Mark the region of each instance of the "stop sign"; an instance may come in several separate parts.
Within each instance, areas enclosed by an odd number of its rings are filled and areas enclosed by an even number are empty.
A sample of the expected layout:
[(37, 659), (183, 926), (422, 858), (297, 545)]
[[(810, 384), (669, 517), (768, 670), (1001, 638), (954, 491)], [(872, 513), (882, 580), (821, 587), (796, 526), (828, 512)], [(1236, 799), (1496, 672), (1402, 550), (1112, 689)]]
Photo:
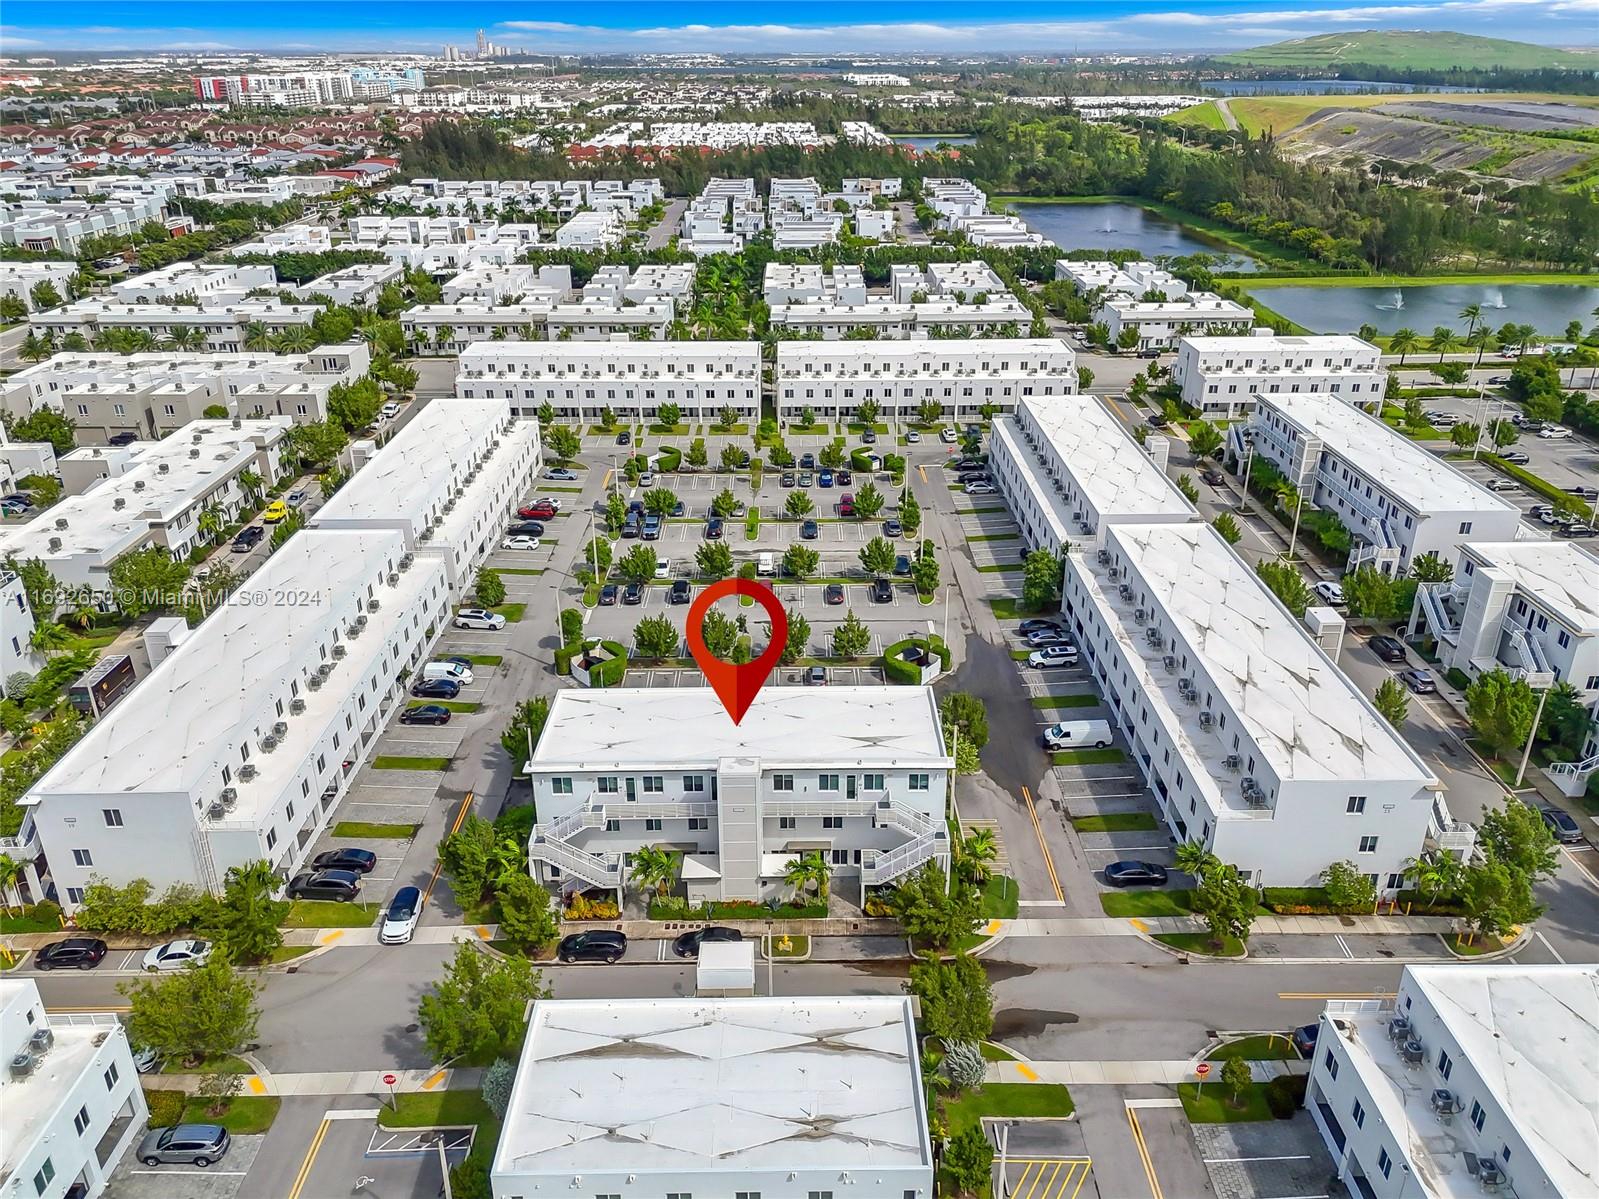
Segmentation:
[(1210, 1073), (1211, 1065), (1207, 1062), (1203, 1062), (1196, 1065), (1195, 1070), (1196, 1074), (1202, 1079)]
[(385, 1073), (382, 1077), (382, 1081), (385, 1085), (392, 1086), (396, 1084), (398, 1080), (397, 1075), (393, 1073)]

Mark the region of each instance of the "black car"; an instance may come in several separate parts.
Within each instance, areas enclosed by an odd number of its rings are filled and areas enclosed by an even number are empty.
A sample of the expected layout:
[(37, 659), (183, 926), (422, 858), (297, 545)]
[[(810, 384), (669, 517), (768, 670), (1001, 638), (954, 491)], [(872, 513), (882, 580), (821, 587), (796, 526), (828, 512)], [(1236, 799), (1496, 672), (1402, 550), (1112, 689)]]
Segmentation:
[(1152, 427), (1158, 429), (1167, 427), (1169, 423), (1168, 418), (1162, 413), (1153, 413), (1147, 419), (1147, 424)]
[(1167, 869), (1155, 863), (1129, 860), (1114, 862), (1104, 868), (1104, 878), (1106, 883), (1116, 887), (1139, 886), (1162, 886), (1166, 884), (1168, 877)]
[(714, 517), (707, 520), (704, 532), (705, 539), (720, 539), (723, 535), (723, 522), (721, 518)]
[(1540, 815), (1557, 842), (1564, 844), (1576, 844), (1583, 840), (1581, 829), (1575, 820), (1561, 809), (1546, 806), (1540, 809)]
[(802, 539), (817, 539), (819, 535), (819, 526), (817, 521), (813, 519), (807, 519), (802, 523), (801, 530), (801, 534)]
[(624, 430), (617, 434), (615, 444), (625, 446), (631, 444), (631, 431)]
[(673, 517), (682, 517), (686, 516), (686, 506), (683, 501), (679, 500), (674, 505), (670, 514)]
[(878, 578), (873, 581), (871, 589), (871, 600), (876, 603), (886, 603), (892, 601), (892, 586), (888, 579)]
[(981, 457), (972, 457), (968, 456), (957, 459), (950, 464), (957, 471), (966, 469), (981, 468), (986, 465), (985, 459)]
[(718, 926), (706, 927), (681, 934), (673, 941), (673, 953), (679, 957), (696, 957), (701, 945), (706, 942), (738, 942), (744, 940), (740, 930)]
[(1312, 1023), (1294, 1029), (1291, 1035), (1291, 1040), (1295, 1049), (1304, 1060), (1313, 1057), (1317, 1043), (1319, 1028), (1319, 1023)]
[(1017, 630), (1024, 635), (1036, 632), (1054, 632), (1058, 634), (1064, 634), (1064, 629), (1058, 622), (1046, 619), (1032, 618), (1021, 622)]
[(263, 526), (257, 525), (250, 525), (241, 530), (236, 536), (232, 544), (232, 553), (248, 553), (265, 537), (265, 530)]
[(424, 704), (408, 708), (400, 714), (399, 723), (403, 725), (424, 725), (441, 726), (450, 723), (452, 715), (451, 711), (438, 704)]
[(622, 594), (622, 604), (627, 605), (637, 605), (643, 602), (643, 589), (641, 583), (631, 582), (624, 587)]
[(598, 601), (600, 606), (612, 606), (616, 604), (619, 590), (617, 584), (606, 584), (601, 587)]
[(326, 870), (315, 872), (308, 872), (298, 875), (289, 882), (286, 893), (291, 899), (298, 898), (340, 901), (353, 901), (360, 892), (360, 879), (355, 873), (347, 870)]
[(790, 471), (786, 471), (781, 474), (780, 479), (781, 486), (785, 488), (791, 488), (795, 486), (796, 476), (794, 472)]
[(672, 583), (669, 592), (669, 602), (673, 604), (688, 604), (691, 599), (691, 585), (687, 580), (679, 579)]
[(1386, 636), (1377, 636), (1370, 639), (1368, 644), (1372, 651), (1382, 660), (1388, 662), (1403, 662), (1407, 660), (1404, 646), (1394, 638)]
[(627, 938), (624, 933), (607, 930), (595, 930), (572, 934), (562, 939), (558, 948), (558, 958), (564, 963), (601, 961), (607, 963), (614, 963), (622, 957), (627, 947)]
[(802, 470), (813, 470), (815, 467), (815, 458), (814, 454), (807, 452), (802, 455), (799, 461), (799, 465)]
[(363, 874), (370, 873), (377, 863), (377, 855), (371, 851), (349, 847), (324, 852), (315, 856), (311, 863), (312, 871), (334, 870), (349, 871)]
[(1225, 478), (1221, 471), (1213, 467), (1205, 467), (1200, 471), (1202, 481), (1211, 486), (1216, 487), (1224, 486)]
[(139, 440), (138, 435), (132, 432), (124, 432), (113, 435), (108, 438), (108, 444), (115, 446), (125, 446)]
[(535, 521), (522, 521), (509, 526), (506, 531), (506, 536), (524, 536), (543, 537), (545, 530), (545, 524)]
[(106, 942), (99, 939), (83, 937), (73, 937), (46, 946), (37, 951), (34, 958), (34, 964), (41, 972), (62, 968), (92, 969), (105, 957), (108, 948)]
[(452, 679), (421, 680), (411, 688), (412, 696), (419, 698), (451, 700), (456, 698), (461, 689), (461, 683)]

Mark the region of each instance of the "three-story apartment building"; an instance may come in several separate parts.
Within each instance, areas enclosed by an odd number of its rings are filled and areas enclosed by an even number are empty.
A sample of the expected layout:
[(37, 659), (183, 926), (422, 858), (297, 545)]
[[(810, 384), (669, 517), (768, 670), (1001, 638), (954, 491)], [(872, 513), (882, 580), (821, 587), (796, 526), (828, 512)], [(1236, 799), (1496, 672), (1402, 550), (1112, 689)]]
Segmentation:
[(1381, 350), (1363, 340), (1347, 335), (1276, 336), (1271, 329), (1256, 328), (1247, 336), (1212, 337), (1191, 335), (1180, 338), (1171, 380), (1180, 386), (1182, 403), (1199, 410), (1204, 418), (1230, 420), (1249, 415), (1254, 406), (1254, 395), (1301, 394), (1330, 396), (1368, 409), (1380, 404), (1389, 377), (1381, 364)]

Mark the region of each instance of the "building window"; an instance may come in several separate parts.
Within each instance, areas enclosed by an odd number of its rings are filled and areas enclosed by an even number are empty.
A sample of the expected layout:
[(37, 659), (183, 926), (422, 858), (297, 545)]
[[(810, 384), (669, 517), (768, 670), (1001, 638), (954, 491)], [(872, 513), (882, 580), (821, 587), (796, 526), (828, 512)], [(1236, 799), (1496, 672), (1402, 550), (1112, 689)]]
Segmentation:
[(73, 854), (74, 864), (80, 867), (93, 867), (92, 856), (89, 850), (85, 849), (74, 849)]
[(113, 1064), (108, 1067), (103, 1076), (108, 1092), (114, 1088), (119, 1078), (119, 1073), (115, 1064)]
[(605, 831), (611, 833), (621, 832), (621, 825), (619, 820), (607, 820), (604, 827)]
[(706, 790), (704, 776), (696, 775), (686, 775), (683, 779), (683, 789), (685, 793), (702, 793)]
[(619, 791), (619, 780), (613, 776), (611, 777), (601, 777), (598, 781), (598, 791), (603, 794), (617, 794)]
[(1379, 840), (1378, 836), (1361, 836), (1359, 846), (1359, 852), (1363, 854), (1376, 852)]
[(1354, 1102), (1351, 1115), (1354, 1122), (1357, 1128), (1363, 1127), (1364, 1118), (1365, 1112), (1363, 1106), (1357, 1098)]
[(1385, 1148), (1380, 1148), (1377, 1163), (1379, 1171), (1381, 1172), (1385, 1179), (1389, 1178), (1391, 1169), (1392, 1161)]
[(794, 776), (790, 774), (773, 774), (772, 779), (772, 788), (774, 792), (792, 792), (794, 788)]
[(1460, 535), (1466, 535), (1471, 533), (1472, 529), (1472, 521), (1460, 522), (1458, 531)]
[(662, 820), (658, 818), (647, 818), (645, 822), (645, 832), (657, 832), (662, 831)]
[(572, 795), (573, 788), (572, 779), (568, 777), (552, 777), (550, 781), (552, 794), (559, 795)]
[(36, 1190), (36, 1194), (40, 1196), (44, 1195), (55, 1175), (55, 1170), (51, 1158), (46, 1158), (34, 1176), (33, 1180)]
[(643, 776), (642, 783), (642, 791), (647, 794), (659, 794), (664, 792), (664, 776)]
[(67, 894), (69, 903), (78, 904), (82, 902), (84, 895), (84, 889), (79, 887), (67, 887)]
[(1325, 1053), (1324, 1064), (1328, 1074), (1331, 1079), (1336, 1080), (1338, 1073), (1338, 1063), (1330, 1049)]
[(833, 1199), (833, 1191), (809, 1191), (806, 1199)]
[(839, 782), (840, 776), (836, 774), (822, 774), (818, 776), (818, 790), (825, 792), (835, 792), (839, 790)]
[(908, 777), (908, 790), (915, 792), (924, 792), (930, 790), (930, 775), (926, 773), (911, 773)]
[(266, 848), (269, 852), (275, 847), (277, 836), (275, 829), (269, 829), (265, 840)]
[(123, 818), (119, 809), (103, 809), (102, 813), (104, 821), (106, 827), (119, 828), (124, 826)]
[(693, 1199), (692, 1194), (684, 1192), (667, 1192), (665, 1199)]
[(841, 830), (843, 827), (843, 816), (824, 816), (822, 819), (822, 828), (829, 829)]
[(80, 1107), (78, 1112), (74, 1118), (74, 1123), (75, 1131), (81, 1135), (89, 1125), (90, 1121), (89, 1113), (86, 1105)]
[(740, 1191), (735, 1193), (734, 1199), (761, 1199), (761, 1192), (757, 1191)]
[(881, 791), (885, 789), (885, 776), (881, 774), (869, 774), (862, 775), (862, 788), (867, 791)]
[(779, 830), (794, 830), (796, 827), (796, 818), (792, 817), (779, 817)]
[(708, 818), (689, 818), (688, 825), (690, 831), (704, 831), (708, 830)]
[(1366, 800), (1366, 796), (1352, 796), (1348, 798), (1346, 805), (1346, 814), (1363, 814), (1365, 810)]
[(1471, 1123), (1477, 1132), (1482, 1132), (1485, 1123), (1486, 1113), (1479, 1101), (1473, 1100), (1470, 1116)]

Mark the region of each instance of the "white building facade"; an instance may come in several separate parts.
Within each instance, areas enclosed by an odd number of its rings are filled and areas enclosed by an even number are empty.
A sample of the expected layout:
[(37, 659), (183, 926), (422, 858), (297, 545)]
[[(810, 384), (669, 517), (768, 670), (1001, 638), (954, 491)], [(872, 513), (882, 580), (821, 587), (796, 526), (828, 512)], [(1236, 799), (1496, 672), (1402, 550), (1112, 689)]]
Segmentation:
[(1181, 400), (1208, 420), (1241, 418), (1252, 412), (1254, 393), (1324, 395), (1370, 409), (1382, 401), (1388, 378), (1378, 347), (1348, 335), (1277, 336), (1269, 329), (1255, 328), (1251, 336), (1231, 337), (1186, 336), (1180, 339), (1171, 378), (1181, 389)]
[(314, 305), (284, 304), (274, 299), (245, 300), (218, 306), (154, 303), (115, 303), (96, 299), (82, 300), (29, 317), (34, 332), (60, 340), (76, 332), (92, 344), (101, 333), (116, 330), (146, 334), (162, 342), (177, 337), (199, 337), (203, 344), (195, 348), (218, 352), (243, 352), (252, 327), (259, 327), (269, 337), (291, 330), (310, 330), (313, 317), (323, 309)]

